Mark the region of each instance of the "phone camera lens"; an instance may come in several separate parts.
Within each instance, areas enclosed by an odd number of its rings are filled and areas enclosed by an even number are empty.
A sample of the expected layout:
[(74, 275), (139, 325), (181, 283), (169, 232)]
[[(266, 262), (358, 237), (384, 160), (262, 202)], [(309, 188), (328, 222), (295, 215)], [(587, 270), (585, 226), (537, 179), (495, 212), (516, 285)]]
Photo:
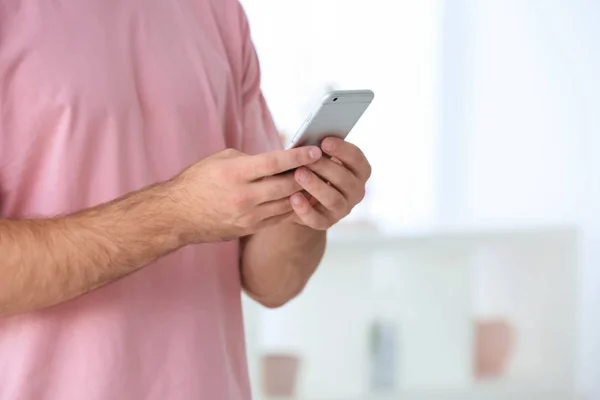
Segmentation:
[(333, 100), (334, 102), (338, 100), (337, 96), (336, 98), (333, 98)]

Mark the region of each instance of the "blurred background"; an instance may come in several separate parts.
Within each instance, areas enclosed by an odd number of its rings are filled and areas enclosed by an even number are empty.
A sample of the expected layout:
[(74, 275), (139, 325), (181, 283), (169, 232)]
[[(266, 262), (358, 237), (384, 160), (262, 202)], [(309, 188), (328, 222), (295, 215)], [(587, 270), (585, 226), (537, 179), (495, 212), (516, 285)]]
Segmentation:
[(594, 0), (243, 0), (263, 70), (263, 89), (283, 139), (293, 134), (326, 90), (372, 88), (377, 97), (348, 139), (363, 148), (375, 170), (364, 203), (331, 232), (325, 260), (302, 296), (280, 309), (266, 310), (245, 299), (249, 362), (255, 399), (342, 400), (433, 399), (600, 400), (600, 69), (600, 2)]

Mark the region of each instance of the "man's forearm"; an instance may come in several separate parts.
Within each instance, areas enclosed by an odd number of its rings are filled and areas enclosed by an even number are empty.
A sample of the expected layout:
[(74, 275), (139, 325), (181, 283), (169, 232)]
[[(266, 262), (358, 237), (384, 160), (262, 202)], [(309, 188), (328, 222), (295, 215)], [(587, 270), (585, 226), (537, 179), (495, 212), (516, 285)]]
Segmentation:
[[(313, 163), (321, 154), (317, 147), (306, 147), (251, 156), (232, 149), (227, 149), (198, 161), (167, 182), (136, 192), (107, 204), (61, 218), (14, 221), (0, 220), (0, 315), (14, 314), (57, 304), (125, 276), (160, 257), (187, 244), (215, 242), (251, 235), (286, 218), (281, 209), (283, 199), (298, 190), (294, 178), (280, 173)], [(275, 203), (275, 207), (263, 207), (264, 203)]]
[(175, 219), (169, 206), (169, 198), (164, 184), (155, 186), (103, 205), (61, 218), (33, 220), (0, 220), (0, 315), (9, 315), (41, 308), (60, 303), (113, 281), (182, 246), (182, 241), (172, 227)]
[(324, 254), (326, 243), (326, 233), (293, 223), (288, 223), (264, 230), (243, 240), (243, 249), (241, 267), (243, 286), (250, 296), (267, 307), (279, 307), (300, 293), (316, 269)]

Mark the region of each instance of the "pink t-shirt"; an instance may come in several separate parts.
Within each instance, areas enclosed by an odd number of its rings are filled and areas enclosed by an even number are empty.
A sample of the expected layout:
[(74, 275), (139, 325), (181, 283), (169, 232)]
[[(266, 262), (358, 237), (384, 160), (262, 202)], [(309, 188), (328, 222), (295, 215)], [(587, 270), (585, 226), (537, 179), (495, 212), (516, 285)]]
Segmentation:
[[(0, 216), (14, 218), (52, 216), (90, 207), (171, 177), (196, 161), (228, 147), (255, 154), (281, 146), (259, 87), (259, 67), (245, 16), (237, 0), (89, 0), (18, 1), (0, 0)], [(119, 281), (55, 307), (0, 320), (0, 400), (98, 400), (185, 399), (230, 400), (250, 398), (241, 310), (238, 242), (231, 242), (187, 247)]]

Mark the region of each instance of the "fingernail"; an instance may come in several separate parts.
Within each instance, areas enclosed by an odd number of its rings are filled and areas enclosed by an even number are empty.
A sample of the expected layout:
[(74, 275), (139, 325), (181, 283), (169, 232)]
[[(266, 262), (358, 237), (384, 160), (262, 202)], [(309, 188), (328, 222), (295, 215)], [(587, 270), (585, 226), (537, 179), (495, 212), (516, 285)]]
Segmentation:
[(309, 151), (309, 157), (314, 160), (318, 159), (321, 155), (321, 153), (320, 149), (316, 148), (311, 148)]
[(302, 199), (300, 197), (303, 195), (298, 194), (291, 196), (291, 200), (292, 204), (293, 204), (297, 206), (302, 204)]
[(332, 161), (337, 164), (342, 166), (345, 165), (341, 162), (342, 161), (336, 158), (337, 157), (332, 157), (331, 160)]
[(328, 139), (327, 139), (323, 141), (322, 146), (325, 151), (333, 151), (335, 147), (335, 143), (334, 140)]
[(309, 173), (305, 170), (299, 170), (298, 173), (298, 180), (302, 183), (304, 183), (308, 182), (309, 178)]

